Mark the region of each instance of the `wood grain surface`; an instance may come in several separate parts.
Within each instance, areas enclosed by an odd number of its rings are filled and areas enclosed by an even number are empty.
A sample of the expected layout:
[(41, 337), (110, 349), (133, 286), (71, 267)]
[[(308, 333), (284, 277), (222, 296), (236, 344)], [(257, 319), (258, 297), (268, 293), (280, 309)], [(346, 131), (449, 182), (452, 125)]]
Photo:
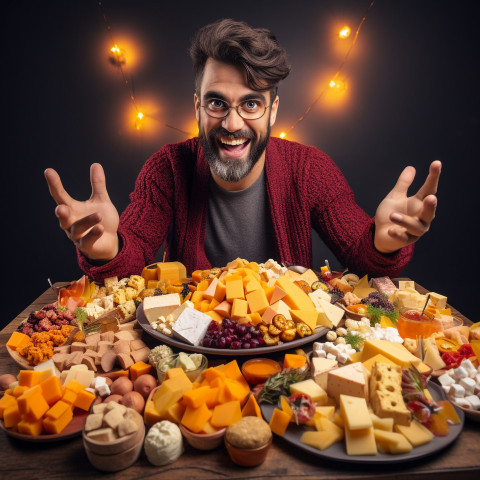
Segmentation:
[[(127, 469), (116, 473), (102, 473), (91, 465), (85, 453), (81, 437), (69, 439), (57, 443), (31, 444), (8, 436), (0, 431), (0, 478), (15, 480), (82, 478), (146, 479), (182, 479), (186, 478), (198, 480), (227, 479), (326, 479), (337, 480), (377, 478), (415, 480), (458, 480), (480, 478), (480, 424), (466, 419), (464, 428), (457, 441), (442, 451), (415, 462), (399, 464), (392, 455), (392, 465), (385, 466), (349, 465), (333, 461), (327, 461), (311, 456), (300, 450), (294, 449), (280, 438), (275, 436), (273, 444), (265, 462), (258, 467), (248, 468), (239, 467), (231, 462), (224, 445), (215, 450), (207, 452), (195, 450), (185, 443), (185, 452), (175, 464), (160, 467), (150, 465), (143, 452), (137, 462)], [(24, 310), (0, 332), (0, 373), (18, 374), (18, 367), (7, 352), (5, 345), (11, 334), (32, 310), (39, 309), (56, 299), (50, 288)], [(463, 318), (466, 325), (472, 323), (452, 306), (452, 313)], [(152, 347), (157, 343), (144, 333), (143, 340)], [(422, 293), (427, 290), (417, 284), (416, 289)], [(241, 357), (239, 364), (250, 357)]]

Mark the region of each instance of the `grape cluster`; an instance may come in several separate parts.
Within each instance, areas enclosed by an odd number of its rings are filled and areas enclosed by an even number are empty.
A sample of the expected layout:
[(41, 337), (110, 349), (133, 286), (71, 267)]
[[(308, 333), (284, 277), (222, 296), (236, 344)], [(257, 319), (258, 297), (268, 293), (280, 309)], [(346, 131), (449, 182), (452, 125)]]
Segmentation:
[(203, 340), (203, 346), (208, 348), (231, 349), (243, 349), (258, 348), (264, 344), (263, 335), (259, 329), (249, 324), (240, 324), (227, 318), (223, 318), (221, 325), (212, 319), (206, 334)]
[(366, 297), (361, 300), (361, 304), (367, 304), (371, 305), (375, 308), (382, 309), (387, 312), (392, 312), (395, 310), (395, 306), (390, 302), (388, 301), (387, 297), (380, 292), (376, 291), (371, 293)]

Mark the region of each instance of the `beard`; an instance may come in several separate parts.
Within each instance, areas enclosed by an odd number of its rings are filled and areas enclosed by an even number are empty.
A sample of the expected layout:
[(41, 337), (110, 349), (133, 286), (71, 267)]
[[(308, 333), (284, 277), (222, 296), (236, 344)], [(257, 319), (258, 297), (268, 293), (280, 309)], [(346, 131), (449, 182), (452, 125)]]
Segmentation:
[[(231, 183), (238, 182), (247, 176), (258, 161), (266, 148), (270, 134), (270, 121), (268, 121), (266, 135), (259, 137), (254, 132), (247, 130), (241, 130), (234, 132), (230, 132), (222, 127), (210, 130), (206, 136), (202, 130), (200, 120), (199, 122), (199, 139), (203, 149), (204, 153), (212, 172), (222, 180)], [(218, 152), (217, 137), (226, 137), (230, 139), (244, 138), (248, 138), (250, 142), (250, 149), (246, 159), (234, 158), (228, 158), (222, 159)]]

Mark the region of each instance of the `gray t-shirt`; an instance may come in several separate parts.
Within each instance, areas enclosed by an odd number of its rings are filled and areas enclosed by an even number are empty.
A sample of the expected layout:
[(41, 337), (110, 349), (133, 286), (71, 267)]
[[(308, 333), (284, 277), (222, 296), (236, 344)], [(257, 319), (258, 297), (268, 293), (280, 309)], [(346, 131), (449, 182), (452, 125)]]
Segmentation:
[(220, 187), (211, 177), (209, 184), (208, 212), (206, 228), (205, 245), (206, 255), (212, 266), (221, 267), (238, 257), (262, 263), (271, 258), (275, 258), (275, 250), (273, 230), (265, 182), (265, 171), (263, 170), (259, 178), (249, 187), (240, 191), (228, 191)]

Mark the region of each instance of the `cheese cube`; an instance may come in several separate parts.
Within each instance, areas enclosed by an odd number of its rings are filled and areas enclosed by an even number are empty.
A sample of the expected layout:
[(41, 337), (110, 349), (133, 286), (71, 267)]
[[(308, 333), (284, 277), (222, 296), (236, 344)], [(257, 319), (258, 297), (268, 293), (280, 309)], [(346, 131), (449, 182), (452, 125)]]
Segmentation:
[[(243, 282), (241, 278), (237, 279), (234, 279), (226, 282), (226, 297), (227, 301), (232, 302), (236, 298), (245, 299), (243, 284)], [(228, 276), (227, 279), (228, 280)]]
[(143, 308), (145, 316), (150, 323), (155, 322), (161, 315), (166, 316), (174, 311), (178, 307), (181, 305), (181, 296), (177, 293), (168, 294), (148, 297), (143, 298)]
[(329, 327), (330, 329), (333, 326), (337, 327), (344, 315), (344, 310), (337, 306), (330, 303), (330, 301), (319, 298), (318, 301), (319, 307), (316, 309), (319, 313), (317, 324)]
[(368, 399), (368, 372), (360, 362), (358, 362), (329, 371), (327, 378), (327, 392), (329, 396), (337, 400), (339, 399), (341, 394)]
[(377, 449), (375, 439), (373, 426), (367, 428), (355, 430), (352, 430), (348, 428), (345, 429), (345, 434), (346, 450), (348, 455), (377, 455)]
[(433, 306), (438, 309), (442, 309), (446, 308), (447, 297), (443, 295), (434, 292), (430, 292), (430, 301)]
[(206, 333), (209, 325), (212, 320), (210, 316), (196, 310), (190, 308), (183, 311), (173, 326), (172, 329), (174, 336), (192, 345), (198, 346), (200, 344)]
[(328, 372), (336, 368), (338, 368), (338, 364), (337, 360), (317, 357), (313, 357), (311, 360), (311, 375), (314, 380), (323, 390), (327, 391), (327, 382)]
[(246, 295), (246, 299), (251, 313), (259, 313), (261, 316), (269, 306), (269, 303), (265, 291), (262, 289), (252, 291)]

